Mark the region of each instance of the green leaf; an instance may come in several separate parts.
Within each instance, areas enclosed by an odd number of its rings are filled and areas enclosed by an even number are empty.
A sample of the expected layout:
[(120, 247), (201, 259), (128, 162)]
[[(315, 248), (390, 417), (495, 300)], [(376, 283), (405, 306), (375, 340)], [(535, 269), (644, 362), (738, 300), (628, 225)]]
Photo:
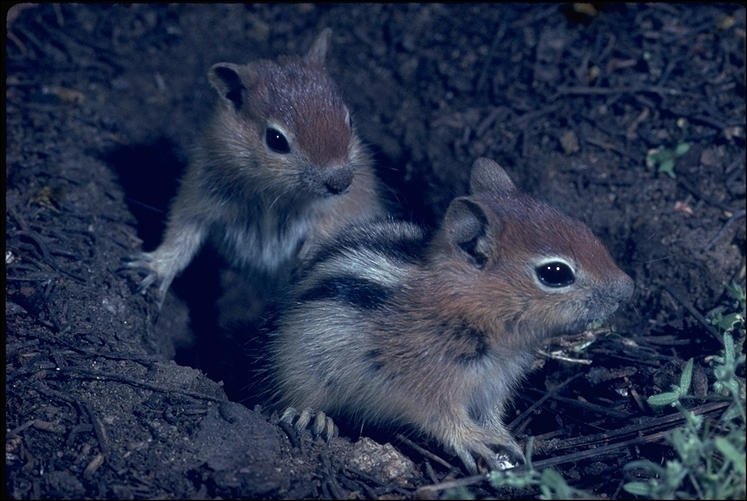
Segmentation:
[(673, 159), (670, 158), (661, 162), (657, 172), (666, 174), (672, 178), (676, 178), (676, 174), (674, 172), (674, 167), (675, 163)]
[(732, 313), (722, 317), (718, 322), (717, 325), (719, 328), (725, 331), (729, 331), (733, 330), (736, 325), (742, 322), (742, 316), (738, 313)]
[(635, 469), (637, 468), (652, 472), (657, 475), (663, 474), (664, 470), (660, 465), (651, 461), (646, 459), (640, 460), (635, 460), (628, 463), (624, 465), (624, 469), (627, 470)]
[(673, 392), (668, 392), (652, 396), (647, 399), (648, 404), (653, 407), (662, 407), (673, 404), (679, 400), (680, 394)]
[(469, 500), (474, 500), (475, 498), (474, 494), (465, 486), (459, 486), (459, 487), (452, 489), (447, 490), (444, 495), (444, 499), (454, 499), (458, 500), (462, 499)]
[(569, 487), (562, 476), (556, 470), (552, 469), (546, 469), (542, 471), (541, 478), (542, 483), (549, 486), (562, 496), (561, 491), (567, 491)]
[(694, 360), (691, 358), (687, 363), (684, 368), (681, 376), (680, 383), (680, 388), (679, 392), (680, 396), (686, 395), (688, 392), (691, 384), (692, 378), (693, 366)]
[(733, 337), (728, 333), (723, 334), (724, 342), (724, 365), (733, 365), (735, 357), (734, 342)]
[(727, 409), (727, 410), (722, 416), (720, 420), (722, 422), (728, 422), (732, 420), (737, 419), (741, 417), (741, 413), (739, 408), (735, 405), (733, 405)]
[(739, 452), (725, 437), (717, 437), (715, 440), (715, 445), (724, 456), (726, 458), (733, 463), (736, 470), (744, 476), (746, 469), (744, 452)]
[(634, 495), (647, 497), (651, 495), (652, 487), (648, 483), (640, 482), (630, 482), (623, 485), (623, 489), (627, 492)]
[(690, 149), (691, 147), (690, 143), (681, 143), (676, 146), (675, 151), (675, 155), (678, 157), (682, 156), (687, 153)]
[(747, 292), (743, 289), (741, 287), (734, 279), (729, 285), (725, 281), (723, 284), (731, 296), (735, 299), (743, 303), (744, 303), (747, 298)]

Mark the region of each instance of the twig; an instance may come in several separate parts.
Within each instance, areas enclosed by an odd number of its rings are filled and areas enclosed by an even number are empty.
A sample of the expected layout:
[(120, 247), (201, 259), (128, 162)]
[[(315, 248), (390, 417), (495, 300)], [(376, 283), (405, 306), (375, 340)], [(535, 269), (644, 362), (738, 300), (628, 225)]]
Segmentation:
[[(640, 437), (635, 437), (625, 441), (605, 446), (591, 448), (585, 451), (580, 452), (533, 462), (535, 469), (545, 468), (569, 462), (573, 462), (609, 453), (616, 450), (633, 445), (655, 442), (662, 439), (665, 435), (671, 431), (671, 428)], [(689, 410), (695, 414), (703, 414), (715, 411), (730, 405), (730, 402), (713, 402)], [(685, 419), (685, 416), (681, 414), (676, 414), (671, 417), (664, 417), (670, 420), (673, 425)], [(519, 466), (514, 470), (519, 471), (526, 466)]]
[[(562, 464), (581, 460), (608, 453), (635, 444), (656, 442), (662, 439), (671, 429), (661, 431), (641, 437), (636, 437), (619, 443), (593, 448), (580, 452), (533, 462), (533, 467), (537, 470)], [(448, 489), (479, 484), (488, 479), (486, 475), (477, 475), (418, 488), (416, 493), (421, 499), (431, 494)], [(703, 414), (712, 412), (728, 406), (730, 402), (717, 402), (705, 404), (689, 410), (696, 414)], [(654, 420), (656, 426), (666, 423), (674, 424), (684, 420), (685, 416), (677, 414), (660, 418)], [(638, 425), (618, 431), (628, 434), (650, 426), (644, 425)], [(522, 465), (512, 469), (518, 472), (525, 470), (527, 465)], [(614, 436), (618, 432), (613, 432), (608, 436)]]
[(545, 18), (548, 17), (554, 13), (560, 8), (561, 4), (555, 4), (548, 8), (535, 14), (530, 14), (516, 21), (511, 24), (511, 28), (515, 28), (514, 29), (522, 27), (527, 26)]
[(426, 472), (430, 479), (433, 484), (435, 484), (439, 482), (439, 481), (432, 466), (431, 465), (430, 461), (425, 461)]
[(507, 27), (506, 22), (501, 22), (495, 35), (480, 75), (478, 81), (476, 88), (477, 92), (482, 92), (486, 79), (488, 71), (493, 59), (494, 55), (498, 48), (499, 43), (504, 37)]
[(592, 138), (584, 138), (586, 142), (604, 149), (612, 151), (619, 154), (632, 160), (637, 160), (634, 156), (620, 148), (619, 148), (612, 144), (596, 140)]
[(732, 212), (734, 211), (731, 208), (723, 203), (711, 197), (705, 195), (695, 188), (695, 186), (687, 180), (681, 177), (677, 178), (679, 184), (699, 199), (704, 201), (708, 203), (713, 206), (717, 207), (725, 211)]
[(39, 273), (35, 273), (22, 277), (6, 276), (6, 280), (11, 281), (21, 281), (42, 282), (50, 280), (58, 275), (51, 273), (47, 273), (40, 275)]
[(686, 94), (678, 89), (647, 85), (648, 86), (630, 87), (581, 87), (577, 86), (571, 87), (558, 87), (557, 92), (553, 99), (561, 95), (609, 95), (625, 93), (655, 93), (661, 95), (666, 95), (677, 96)]
[(395, 437), (417, 451), (424, 456), (438, 463), (447, 468), (451, 469), (455, 469), (455, 467), (436, 455), (419, 446), (410, 440), (405, 437), (401, 434), (397, 434)]
[(633, 416), (629, 413), (622, 412), (588, 402), (583, 402), (568, 398), (555, 395), (553, 399), (559, 402), (578, 407), (600, 414), (609, 416), (615, 419), (629, 419)]
[(506, 426), (510, 430), (517, 431), (517, 424), (523, 420), (525, 416), (529, 415), (540, 406), (548, 399), (557, 394), (557, 392), (582, 375), (582, 373), (578, 373), (555, 387), (551, 390), (544, 393), (544, 395), (518, 416), (510, 423)]
[[(636, 435), (641, 432), (656, 430), (664, 427), (671, 429), (677, 426), (680, 422), (684, 420), (684, 416), (679, 413), (674, 413), (665, 416), (649, 419), (645, 423), (628, 426), (620, 429), (597, 434), (561, 440), (543, 441), (535, 441), (535, 450), (543, 452), (549, 450), (550, 446), (555, 451), (564, 449), (580, 447), (591, 447), (601, 443), (609, 443), (612, 439), (620, 438), (631, 435)], [(731, 403), (726, 401), (712, 402), (690, 409), (695, 414), (705, 414), (719, 410), (729, 405)]]
[(335, 498), (340, 500), (348, 498), (345, 492), (339, 484), (335, 478), (334, 473), (331, 471), (331, 467), (328, 467), (328, 473), (327, 477), (325, 481)]
[(517, 117), (510, 121), (507, 125), (509, 127), (515, 127), (524, 128), (528, 126), (528, 123), (521, 123), (524, 122), (528, 122), (535, 119), (547, 114), (551, 113), (557, 110), (561, 107), (561, 103), (557, 103), (552, 105), (546, 106), (542, 109), (530, 112), (525, 113)]
[(712, 325), (710, 325), (703, 315), (699, 312), (691, 305), (669, 287), (664, 284), (664, 289), (692, 315), (698, 322), (702, 324), (706, 331), (710, 334), (723, 346), (723, 340), (719, 334)]
[(463, 478), (426, 486), (417, 489), (415, 497), (419, 499), (428, 499), (430, 494), (448, 489), (460, 487), (464, 487), (482, 483), (487, 480), (487, 475), (483, 474)]
[(17, 231), (10, 236), (23, 236), (29, 239), (35, 243), (41, 253), (41, 256), (45, 262), (50, 259), (50, 252), (48, 247), (42, 238), (41, 235), (37, 235), (30, 231), (21, 231)]
[(745, 208), (734, 213), (730, 219), (725, 223), (721, 229), (701, 250), (704, 252), (709, 250), (715, 243), (718, 240), (725, 234), (729, 227), (730, 227), (738, 220), (745, 217), (746, 213)]
[(382, 487), (387, 485), (374, 477), (363, 472), (355, 468), (348, 466), (343, 466), (343, 472), (349, 472), (358, 476), (372, 483), (378, 487)]
[(83, 401), (83, 407), (88, 414), (96, 437), (99, 444), (99, 450), (104, 456), (108, 456), (108, 441), (105, 429), (96, 415), (93, 411), (91, 404), (89, 402)]
[(487, 130), (493, 123), (493, 122), (503, 114), (509, 113), (508, 108), (500, 106), (495, 108), (488, 114), (486, 118), (481, 121), (478, 125), (475, 130), (475, 136), (478, 138), (482, 137)]
[(720, 121), (713, 118), (702, 115), (689, 115), (688, 118), (693, 121), (700, 122), (707, 125), (711, 126), (721, 131), (725, 130), (728, 126), (724, 123)]
[[(47, 266), (58, 272), (68, 276), (80, 283), (85, 284), (87, 283), (87, 280), (83, 277), (77, 275), (60, 268), (51, 258), (46, 258), (43, 256), (41, 256), (41, 260), (37, 260), (33, 258), (27, 254), (23, 254), (21, 257), (25, 260), (35, 264), (41, 267), (42, 263)], [(48, 254), (48, 250), (45, 246), (43, 251), (42, 249), (42, 254), (46, 251)], [(32, 239), (39, 245), (39, 241), (35, 239)], [(30, 236), (31, 234), (22, 233), (26, 236)]]
[(206, 400), (219, 403), (226, 400), (201, 393), (176, 388), (172, 389), (163, 387), (117, 374), (103, 371), (90, 370), (78, 367), (66, 367), (60, 369), (60, 372), (67, 374), (72, 377), (101, 379), (119, 382), (138, 386), (155, 391), (165, 393), (177, 393), (197, 399), (202, 400)]

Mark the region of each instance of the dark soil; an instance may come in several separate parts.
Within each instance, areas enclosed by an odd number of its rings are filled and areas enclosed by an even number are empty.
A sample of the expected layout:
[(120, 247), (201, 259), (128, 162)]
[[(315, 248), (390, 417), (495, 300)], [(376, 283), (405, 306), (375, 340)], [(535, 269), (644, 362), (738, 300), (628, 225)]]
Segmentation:
[[(401, 498), (443, 494), (423, 487), (464, 476), (457, 459), (408, 430), (346, 430), (329, 444), (281, 426), (252, 387), (253, 334), (219, 328), (220, 263), (206, 250), (175, 283), (159, 316), (155, 295), (135, 294), (136, 276), (116, 272), (126, 255), (158, 246), (169, 200), (216, 98), (205, 77), (211, 64), (305, 52), (324, 26), (335, 30), (328, 63), (361, 133), (376, 156), (378, 171), (404, 217), (433, 227), (453, 197), (466, 192), (470, 166), (478, 156), (492, 157), (506, 168), (520, 187), (584, 220), (608, 246), (613, 257), (636, 281), (636, 295), (608, 321), (616, 332), (602, 331), (594, 344), (579, 353), (571, 352), (572, 336), (546, 349), (590, 364), (546, 356), (517, 393), (508, 421), (521, 442), (534, 435), (536, 465), (554, 465), (573, 486), (607, 498), (624, 496), (625, 463), (643, 457), (659, 463), (673, 455), (660, 433), (682, 423), (663, 420), (645, 404), (645, 398), (676, 384), (683, 362), (695, 357), (695, 394), (704, 397), (714, 379), (706, 359), (721, 348), (697, 314), (730, 304), (722, 283), (745, 280), (745, 12), (741, 5), (618, 4), (593, 12), (578, 12), (569, 5), (152, 5), (24, 4), (8, 12), (6, 46), (6, 489), (13, 498), (193, 498), (214, 497)], [(673, 178), (646, 164), (647, 151), (661, 147), (672, 150), (683, 142), (692, 147), (676, 161)], [(469, 488), (479, 496), (506, 496), (476, 479)], [(724, 407), (696, 401), (700, 413), (717, 417)]]

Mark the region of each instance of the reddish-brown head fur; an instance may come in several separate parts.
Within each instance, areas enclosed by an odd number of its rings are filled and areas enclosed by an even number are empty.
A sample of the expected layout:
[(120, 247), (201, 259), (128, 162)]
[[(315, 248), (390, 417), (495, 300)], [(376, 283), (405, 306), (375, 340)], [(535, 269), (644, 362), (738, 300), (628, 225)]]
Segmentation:
[[(522, 349), (546, 336), (582, 327), (589, 322), (603, 318), (613, 312), (620, 302), (629, 298), (633, 289), (632, 280), (617, 267), (604, 246), (585, 225), (547, 205), (517, 191), (503, 169), (493, 162), (480, 159), (474, 167), (471, 184), (472, 196), (456, 199), (450, 206), (441, 229), (431, 249), (433, 272), (427, 275), (433, 283), (428, 289), (444, 295), (443, 300), (433, 300), (443, 311), (444, 317), (465, 316), (482, 324), (475, 327), (500, 339), (504, 348)], [(573, 278), (572, 283), (565, 285), (543, 283), (538, 274), (538, 267), (549, 263), (566, 268)]]
[(277, 61), (261, 60), (244, 65), (221, 63), (213, 66), (209, 74), (210, 81), (222, 97), (229, 116), (235, 116), (235, 123), (231, 126), (244, 130), (242, 135), (253, 136), (256, 141), (263, 141), (266, 127), (277, 128), (286, 138), (293, 151), (300, 153), (305, 161), (318, 168), (345, 166), (348, 162), (355, 142), (348, 112), (324, 64), (324, 59), (329, 41), (330, 31), (326, 30), (321, 33), (306, 56), (280, 56)]

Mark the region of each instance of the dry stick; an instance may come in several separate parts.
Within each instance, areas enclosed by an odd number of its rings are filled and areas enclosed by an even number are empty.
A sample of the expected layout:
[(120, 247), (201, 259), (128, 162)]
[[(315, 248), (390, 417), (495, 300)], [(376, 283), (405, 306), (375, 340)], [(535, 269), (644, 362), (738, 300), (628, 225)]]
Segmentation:
[(629, 413), (619, 411), (589, 402), (585, 402), (564, 397), (558, 396), (557, 395), (552, 398), (559, 402), (584, 409), (616, 419), (629, 419), (633, 417), (633, 415)]
[(477, 92), (482, 92), (487, 76), (488, 70), (492, 62), (494, 55), (497, 51), (499, 43), (504, 37), (507, 27), (506, 22), (501, 22), (495, 35), (481, 72), (476, 88)]
[(556, 96), (561, 95), (573, 94), (580, 95), (609, 95), (623, 93), (639, 93), (643, 92), (670, 95), (674, 96), (683, 95), (684, 93), (677, 89), (654, 86), (626, 87), (564, 87), (558, 87)]
[(35, 273), (23, 277), (7, 276), (5, 280), (16, 282), (42, 282), (47, 281), (58, 276), (57, 274), (53, 273), (46, 273), (40, 272), (43, 274)]
[(632, 160), (638, 160), (635, 156), (616, 146), (612, 144), (609, 144), (589, 137), (583, 139), (588, 143), (597, 146), (606, 150), (612, 151), (619, 154)]
[(335, 478), (333, 473), (328, 469), (328, 474), (326, 479), (326, 483), (331, 491), (335, 498), (340, 500), (347, 499), (345, 492), (339, 484)]
[(379, 487), (383, 487), (387, 485), (374, 477), (360, 470), (353, 467), (347, 466), (343, 466), (343, 472), (349, 472), (358, 476), (378, 486)]
[[(635, 434), (642, 431), (657, 429), (663, 426), (672, 426), (684, 420), (684, 416), (679, 413), (675, 413), (658, 418), (651, 419), (643, 423), (608, 432), (563, 440), (553, 440), (553, 450), (565, 449), (573, 447), (578, 447), (585, 446), (590, 447), (597, 443), (609, 442), (610, 440), (628, 435)], [(717, 402), (712, 402), (689, 409), (695, 414), (707, 414), (721, 409), (731, 404), (727, 401), (721, 401)], [(545, 445), (540, 442), (540, 446)]]
[(708, 333), (710, 334), (723, 346), (724, 343), (722, 338), (712, 325), (711, 326), (701, 313), (688, 303), (668, 286), (664, 284), (664, 289), (692, 315), (698, 322), (702, 324)]
[(414, 449), (424, 456), (431, 459), (436, 462), (447, 468), (452, 469), (456, 469), (455, 467), (436, 455), (419, 446), (410, 440), (405, 437), (401, 434), (397, 434), (396, 438)]
[(66, 367), (60, 369), (60, 372), (67, 374), (71, 377), (86, 378), (91, 378), (99, 380), (107, 380), (139, 386), (154, 391), (165, 393), (176, 393), (180, 394), (201, 400), (205, 400), (220, 403), (227, 400), (200, 393), (176, 388), (172, 389), (163, 387), (117, 374), (108, 372), (84, 369), (77, 367)]
[[(528, 127), (529, 121), (534, 120), (542, 116), (553, 112), (561, 108), (561, 103), (558, 103), (549, 105), (537, 110), (525, 113), (516, 117), (506, 124), (507, 127), (515, 127), (524, 128)], [(522, 122), (528, 122), (523, 124)]]
[(720, 131), (724, 131), (728, 126), (727, 124), (716, 119), (703, 115), (687, 115), (691, 120), (703, 123), (712, 127)]
[(488, 114), (486, 118), (481, 121), (477, 126), (475, 130), (475, 137), (481, 138), (487, 130), (500, 115), (507, 112), (507, 108), (499, 106), (495, 108)]
[(725, 204), (711, 197), (705, 195), (698, 190), (688, 181), (682, 177), (678, 177), (678, 183), (687, 190), (695, 196), (701, 200), (705, 201), (709, 204), (728, 212), (734, 212), (731, 208)]
[[(6, 28), (6, 34), (9, 39), (14, 42), (24, 57), (28, 54), (28, 50), (26, 47), (16, 35), (10, 30)], [(31, 4), (25, 4), (28, 5), (33, 5)]]
[(510, 27), (514, 29), (524, 27), (539, 21), (553, 14), (560, 8), (560, 4), (554, 4), (548, 8), (543, 10), (538, 13), (534, 14), (530, 14), (512, 23)]
[[(368, 486), (363, 482), (358, 481), (351, 478), (343, 470), (342, 474), (337, 475), (337, 480), (342, 483), (342, 486), (346, 488), (351, 494), (357, 492), (364, 491), (369, 498), (373, 499), (377, 499), (378, 497), (372, 488)], [(348, 499), (353, 496), (348, 495)]]
[(425, 461), (426, 471), (432, 482), (434, 484), (438, 483), (439, 481), (431, 464), (429, 461)]
[[(536, 469), (550, 467), (560, 464), (577, 461), (608, 453), (617, 449), (643, 443), (651, 443), (659, 440), (672, 430), (669, 428), (664, 430), (640, 437), (635, 437), (625, 441), (595, 448), (554, 458), (550, 458), (532, 463)], [(689, 410), (694, 414), (704, 414), (716, 411), (729, 406), (732, 402), (714, 402), (697, 407)], [(672, 424), (685, 420), (685, 416), (681, 414), (676, 414), (670, 420)], [(662, 419), (669, 419), (668, 416)]]
[(6, 434), (6, 440), (14, 436), (18, 435), (24, 430), (32, 426), (36, 423), (37, 419), (33, 419), (13, 429)]
[(517, 424), (541, 405), (549, 398), (557, 394), (557, 392), (582, 375), (582, 373), (578, 373), (558, 385), (550, 391), (545, 392), (545, 394), (527, 409), (518, 416), (510, 423), (507, 426), (508, 429), (516, 431), (517, 429)]
[(108, 441), (105, 429), (100, 421), (94, 412), (90, 403), (86, 401), (81, 401), (85, 410), (88, 414), (96, 437), (99, 444), (99, 451), (104, 457), (108, 456)]
[(550, 458), (532, 463), (535, 469), (546, 468), (569, 462), (574, 462), (602, 455), (632, 445), (637, 445), (643, 443), (655, 442), (663, 438), (665, 434), (670, 432), (670, 430), (663, 430), (663, 431), (641, 437), (632, 438), (626, 441), (573, 453), (558, 457)]
[(742, 218), (744, 218), (747, 213), (744, 208), (732, 214), (734, 215), (725, 223), (721, 229), (701, 250), (703, 252), (707, 251), (714, 245), (716, 241), (720, 239), (733, 224), (733, 223)]
[(48, 247), (41, 236), (31, 231), (24, 231), (23, 230), (14, 232), (11, 236), (24, 236), (28, 238), (34, 242), (41, 252), (41, 256), (44, 261), (49, 260), (51, 255)]
[(50, 259), (46, 259), (42, 256), (42, 260), (37, 260), (26, 254), (23, 254), (23, 259), (39, 266), (42, 267), (41, 265), (45, 265), (51, 268), (56, 271), (64, 274), (72, 278), (78, 282), (83, 284), (87, 284), (87, 280), (83, 277), (77, 275), (62, 269), (58, 266)]
[[(621, 442), (555, 458), (551, 458), (533, 463), (535, 469), (545, 468), (565, 463), (585, 459), (610, 452), (631, 445), (658, 441), (671, 430), (667, 429), (642, 437), (637, 437)], [(432, 493), (462, 486), (468, 486), (481, 483), (487, 479), (487, 475), (477, 475), (419, 488), (416, 493)], [(715, 411), (730, 405), (730, 402), (713, 402), (689, 410), (695, 414), (703, 414)], [(678, 414), (654, 420), (657, 425), (667, 422), (675, 423), (684, 420), (685, 416)], [(609, 436), (622, 432), (629, 433), (637, 431), (642, 426), (638, 425), (614, 433)], [(517, 472), (525, 470), (527, 466), (519, 466), (512, 469)]]
[(419, 499), (428, 499), (428, 494), (432, 494), (443, 490), (460, 487), (464, 487), (482, 483), (487, 479), (487, 474), (481, 474), (458, 479), (418, 488), (415, 497)]
[(72, 404), (81, 404), (81, 400), (75, 398), (69, 395), (50, 388), (45, 385), (39, 381), (34, 382), (29, 386), (36, 391), (44, 395), (56, 398), (65, 402)]

